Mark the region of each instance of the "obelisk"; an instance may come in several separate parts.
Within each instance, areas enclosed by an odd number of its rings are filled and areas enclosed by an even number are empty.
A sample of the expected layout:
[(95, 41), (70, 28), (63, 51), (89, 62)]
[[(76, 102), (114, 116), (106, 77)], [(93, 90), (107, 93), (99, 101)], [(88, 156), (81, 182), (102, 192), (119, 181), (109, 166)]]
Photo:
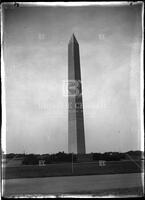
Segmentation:
[(68, 151), (69, 153), (84, 154), (86, 153), (85, 144), (84, 124), (83, 109), (82, 91), (81, 78), (80, 62), (79, 45), (74, 34), (73, 34), (69, 42), (68, 47)]

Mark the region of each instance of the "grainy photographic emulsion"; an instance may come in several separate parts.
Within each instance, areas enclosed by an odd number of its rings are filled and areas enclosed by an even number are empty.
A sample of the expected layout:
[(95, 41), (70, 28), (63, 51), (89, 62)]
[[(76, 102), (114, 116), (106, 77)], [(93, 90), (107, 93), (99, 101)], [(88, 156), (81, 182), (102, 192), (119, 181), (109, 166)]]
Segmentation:
[(144, 195), (144, 183), (143, 179), (144, 169), (144, 142), (143, 119), (143, 14), (143, 2), (137, 2), (132, 3), (126, 2), (73, 2), (50, 2), (48, 3), (2, 3), (1, 10), (1, 44), (2, 109), (2, 175), (1, 179), (2, 187), (2, 197), (100, 197), (138, 197)]

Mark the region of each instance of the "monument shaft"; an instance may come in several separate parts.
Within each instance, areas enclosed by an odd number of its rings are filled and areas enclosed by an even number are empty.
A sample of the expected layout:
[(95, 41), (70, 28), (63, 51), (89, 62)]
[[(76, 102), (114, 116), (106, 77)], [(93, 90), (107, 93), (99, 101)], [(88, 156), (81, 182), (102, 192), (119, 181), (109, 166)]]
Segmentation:
[(68, 112), (68, 149), (69, 153), (72, 153), (85, 154), (86, 150), (85, 149), (85, 143), (84, 126), (83, 107), (82, 92), (81, 77), (80, 64), (79, 45), (74, 35), (73, 34), (69, 42), (68, 49), (68, 103), (69, 107)]

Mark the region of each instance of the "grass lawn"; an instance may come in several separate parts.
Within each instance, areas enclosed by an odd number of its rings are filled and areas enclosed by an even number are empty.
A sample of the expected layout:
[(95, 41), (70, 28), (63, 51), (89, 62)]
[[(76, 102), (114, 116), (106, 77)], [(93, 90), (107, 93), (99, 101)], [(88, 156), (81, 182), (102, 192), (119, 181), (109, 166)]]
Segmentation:
[(70, 163), (50, 164), (49, 164), (45, 166), (40, 166), (36, 165), (26, 166), (22, 165), (18, 167), (4, 167), (3, 172), (3, 178), (5, 179), (24, 178), (42, 177), (57, 176), (68, 176), (73, 175), (71, 176), (80, 175), (92, 175), (111, 174), (131, 173), (138, 173), (142, 172), (141, 167), (141, 161), (136, 161), (136, 163), (132, 161), (108, 161), (105, 166), (100, 167), (98, 163), (99, 162), (78, 163), (74, 163), (73, 166), (73, 172), (72, 169), (72, 164)]

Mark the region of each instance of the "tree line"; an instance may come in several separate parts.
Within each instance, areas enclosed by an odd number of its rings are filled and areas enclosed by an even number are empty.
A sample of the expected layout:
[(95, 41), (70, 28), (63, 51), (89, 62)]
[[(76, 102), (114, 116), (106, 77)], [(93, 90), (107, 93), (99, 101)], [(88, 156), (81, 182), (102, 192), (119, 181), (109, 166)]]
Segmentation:
[[(16, 154), (12, 153), (8, 154), (5, 155), (6, 159), (22, 159), (22, 164), (27, 165), (38, 165), (40, 160), (44, 160), (46, 165), (47, 164), (55, 163), (70, 162), (77, 162), (78, 155), (76, 154), (71, 154), (63, 152), (59, 152), (55, 154)], [(143, 152), (139, 151), (130, 151), (128, 152), (123, 153), (115, 152), (95, 153), (86, 154), (91, 156), (93, 162), (94, 161), (102, 160), (109, 161), (117, 161), (129, 159), (130, 157), (132, 158), (136, 158), (141, 159)]]

